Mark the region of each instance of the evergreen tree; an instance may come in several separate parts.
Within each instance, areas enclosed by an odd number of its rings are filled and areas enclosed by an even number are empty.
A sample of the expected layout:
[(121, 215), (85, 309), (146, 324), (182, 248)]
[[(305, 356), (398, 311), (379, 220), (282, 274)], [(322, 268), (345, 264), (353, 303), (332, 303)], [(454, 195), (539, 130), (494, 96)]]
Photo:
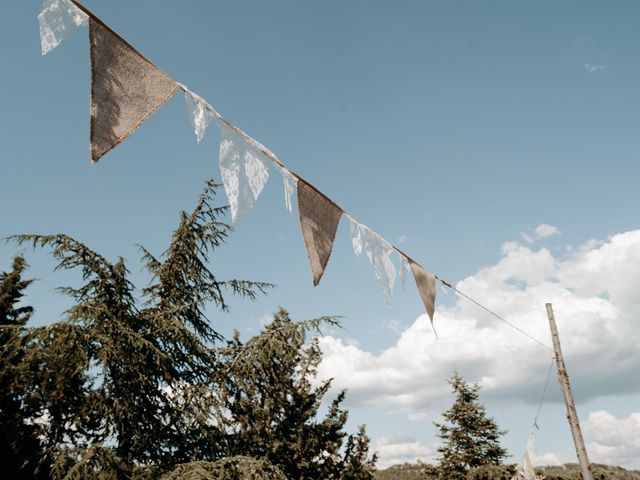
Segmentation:
[(306, 332), (308, 328), (318, 328), (322, 322), (336, 323), (334, 318), (327, 317), (307, 322), (296, 323), (291, 321), (287, 312), (281, 309), (261, 334), (242, 344), (237, 335), (225, 353), (228, 368), (224, 371), (227, 376), (221, 383), (224, 389), (226, 414), (221, 419), (229, 432), (227, 456), (243, 455), (265, 459), (277, 466), (291, 479), (339, 479), (342, 459), (340, 449), (346, 435), (343, 430), (348, 414), (340, 407), (345, 395), (343, 391), (331, 402), (327, 415), (321, 420), (316, 418), (323, 397), (330, 387), (330, 380), (313, 387), (312, 382), (322, 356), (316, 338), (305, 348)]
[(370, 439), (367, 435), (365, 426), (361, 424), (357, 434), (349, 436), (346, 445), (343, 462), (342, 463), (340, 480), (374, 480), (375, 464), (377, 460), (377, 454), (370, 455), (369, 448)]
[(266, 478), (317, 479), (369, 480), (375, 458), (368, 459), (368, 438), (363, 430), (348, 438), (343, 452), (347, 414), (341, 407), (344, 391), (330, 403), (327, 415), (318, 419), (318, 408), (331, 383), (312, 384), (321, 356), (316, 339), (305, 347), (306, 331), (337, 322), (331, 316), (296, 324), (281, 310), (264, 332), (243, 344), (237, 337), (224, 347), (217, 344), (222, 338), (204, 312), (229, 310), (225, 298), (227, 292), (252, 299), (272, 286), (265, 283), (218, 279), (210, 266), (210, 255), (224, 242), (231, 228), (219, 219), (227, 209), (212, 206), (216, 186), (209, 181), (193, 212), (182, 212), (168, 249), (158, 257), (140, 246), (144, 267), (152, 279), (146, 287), (138, 288), (131, 282), (124, 258), (112, 262), (69, 235), (23, 235), (12, 238), (16, 242), (50, 249), (59, 269), (80, 271), (81, 285), (58, 289), (75, 302), (60, 321), (44, 327), (25, 328), (31, 309), (17, 306), (28, 283), (20, 278), (25, 262), (17, 258), (13, 272), (0, 276), (0, 380), (2, 388), (0, 402), (3, 453), (21, 450), (21, 458), (1, 457), (3, 462), (33, 473), (13, 478), (40, 478), (67, 479), (154, 479), (173, 470), (174, 477), (188, 471), (192, 479), (208, 471), (225, 478), (236, 478), (259, 467)]
[(26, 267), (26, 261), (19, 256), (13, 259), (12, 272), (0, 272), (0, 472), (7, 478), (21, 479), (46, 478), (47, 470), (38, 468), (43, 452), (38, 436), (38, 426), (29, 423), (24, 407), (24, 401), (26, 392), (20, 379), (20, 366), (24, 361), (24, 335), (25, 327), (33, 311), (31, 306), (18, 306), (26, 289), (33, 280), (23, 280), (22, 275)]
[(499, 439), (506, 431), (500, 430), (493, 418), (487, 417), (485, 407), (478, 403), (478, 392), (480, 388), (477, 384), (471, 385), (465, 382), (458, 373), (454, 372), (453, 376), (448, 380), (456, 397), (455, 402), (451, 408), (442, 413), (443, 423), (434, 422), (443, 444), (438, 450), (440, 454), (439, 461), (439, 469), (441, 478), (448, 480), (464, 479), (467, 473), (471, 469), (485, 465), (499, 465), (508, 455), (507, 451), (500, 446)]
[(32, 403), (40, 408), (32, 417), (43, 419), (48, 426), (47, 441), (51, 459), (59, 473), (64, 465), (82, 465), (109, 457), (104, 452), (111, 449), (120, 463), (129, 467), (146, 464), (169, 465), (191, 459), (189, 431), (183, 424), (184, 412), (175, 408), (173, 393), (184, 385), (206, 384), (211, 369), (216, 365), (212, 342), (222, 337), (212, 328), (204, 312), (206, 305), (212, 303), (223, 311), (229, 309), (222, 293), (226, 290), (251, 298), (265, 291), (270, 284), (235, 280), (219, 281), (208, 266), (210, 253), (223, 243), (231, 228), (218, 220), (226, 209), (212, 207), (215, 185), (209, 182), (192, 213), (183, 212), (168, 249), (159, 260), (141, 246), (146, 269), (153, 275), (151, 285), (139, 291), (129, 280), (124, 258), (111, 262), (79, 241), (62, 234), (49, 236), (25, 235), (14, 237), (15, 242), (51, 248), (58, 269), (78, 269), (82, 274), (83, 286), (61, 288), (61, 292), (72, 297), (75, 302), (62, 322), (30, 332), (29, 361), (22, 368), (33, 387)]

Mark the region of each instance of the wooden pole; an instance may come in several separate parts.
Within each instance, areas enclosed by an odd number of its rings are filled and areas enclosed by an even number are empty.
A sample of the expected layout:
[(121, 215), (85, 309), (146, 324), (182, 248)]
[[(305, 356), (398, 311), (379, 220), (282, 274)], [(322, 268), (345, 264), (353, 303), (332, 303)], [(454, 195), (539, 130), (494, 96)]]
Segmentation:
[(583, 480), (594, 480), (590, 467), (589, 461), (578, 419), (574, 401), (569, 381), (569, 377), (564, 362), (561, 349), (560, 342), (553, 311), (551, 303), (547, 303), (546, 308), (550, 326), (556, 361), (558, 378), (560, 385), (564, 395), (567, 411), (567, 418), (570, 424), (576, 451), (581, 470)]

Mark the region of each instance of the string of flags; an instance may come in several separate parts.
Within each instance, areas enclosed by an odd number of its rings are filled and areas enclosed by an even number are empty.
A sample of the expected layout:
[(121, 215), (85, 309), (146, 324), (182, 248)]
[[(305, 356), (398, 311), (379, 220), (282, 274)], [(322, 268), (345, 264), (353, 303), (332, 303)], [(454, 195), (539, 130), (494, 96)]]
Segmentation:
[[(39, 18), (42, 54), (46, 55), (68, 37), (76, 27), (89, 27), (91, 69), (90, 132), (90, 150), (92, 162), (96, 163), (106, 154), (121, 143), (179, 90), (184, 92), (186, 108), (198, 143), (204, 138), (207, 128), (214, 122), (220, 130), (219, 162), (222, 180), (229, 204), (232, 222), (236, 223), (252, 208), (268, 181), (270, 167), (274, 167), (283, 178), (285, 206), (291, 213), (294, 194), (297, 199), (300, 226), (315, 286), (319, 284), (330, 258), (339, 222), (344, 215), (349, 222), (351, 241), (356, 256), (366, 253), (381, 287), (385, 300), (389, 305), (397, 275), (405, 287), (407, 274), (411, 272), (433, 328), (437, 279), (445, 292), (450, 288), (546, 348), (549, 347), (427, 270), (368, 226), (361, 224), (335, 202), (286, 166), (275, 154), (219, 114), (208, 102), (185, 86), (172, 79), (86, 8), (76, 0), (45, 0)], [(531, 433), (516, 479), (534, 480), (535, 436)], [(400, 261), (398, 272), (391, 256), (397, 256)]]
[(356, 256), (365, 251), (380, 284), (386, 303), (390, 302), (398, 271), (391, 256), (397, 256), (400, 261), (400, 277), (404, 287), (407, 272), (411, 272), (433, 327), (437, 280), (449, 286), (367, 226), (358, 222), (335, 202), (291, 170), (271, 151), (224, 118), (205, 100), (167, 75), (102, 21), (76, 0), (44, 0), (42, 11), (39, 15), (42, 54), (46, 55), (68, 37), (76, 27), (89, 26), (91, 72), (90, 129), (90, 152), (92, 161), (96, 163), (106, 154), (121, 143), (180, 89), (184, 92), (187, 110), (198, 142), (202, 141), (209, 125), (215, 123), (220, 129), (219, 161), (222, 180), (229, 204), (233, 224), (252, 209), (268, 180), (270, 167), (274, 167), (282, 176), (286, 208), (291, 212), (294, 193), (297, 199), (300, 226), (310, 265), (314, 285), (318, 285), (329, 262), (339, 222), (344, 215), (348, 219), (353, 249)]

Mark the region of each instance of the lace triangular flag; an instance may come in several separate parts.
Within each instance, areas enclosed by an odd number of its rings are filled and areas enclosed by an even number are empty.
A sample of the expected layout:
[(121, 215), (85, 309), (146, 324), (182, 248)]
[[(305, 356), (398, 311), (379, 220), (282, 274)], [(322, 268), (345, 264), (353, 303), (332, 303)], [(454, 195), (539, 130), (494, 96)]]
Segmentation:
[(525, 480), (536, 480), (536, 475), (533, 463), (535, 456), (535, 439), (533, 435), (530, 435), (527, 443), (527, 447), (524, 454), (523, 458), (523, 462), (520, 469), (520, 473)]
[(174, 81), (150, 62), (120, 37), (96, 19), (90, 18), (89, 24), (92, 73), (91, 104), (91, 157), (95, 163), (105, 154), (124, 140), (173, 95), (178, 87)]
[(185, 93), (185, 102), (188, 114), (194, 130), (198, 143), (200, 143), (204, 137), (207, 128), (211, 121), (220, 118), (219, 114), (201, 97), (187, 89), (184, 85), (180, 85), (183, 89)]
[(292, 197), (294, 193), (297, 189), (297, 184), (298, 180), (291, 172), (284, 167), (276, 163), (275, 165), (278, 170), (281, 174), (283, 178), (284, 188), (285, 205), (289, 212), (292, 212)]
[(218, 123), (221, 130), (221, 139), (219, 155), (221, 174), (231, 213), (232, 220), (235, 224), (242, 215), (251, 209), (266, 184), (269, 174), (268, 170), (271, 159), (266, 155), (271, 153), (256, 141), (245, 135), (239, 130), (219, 118)]
[(299, 215), (302, 233), (306, 248), (313, 276), (314, 285), (318, 285), (323, 274), (331, 254), (338, 225), (343, 211), (334, 203), (325, 196), (303, 181), (299, 180), (297, 190)]
[(354, 252), (358, 256), (364, 249), (374, 269), (374, 272), (381, 286), (386, 303), (390, 304), (392, 294), (396, 278), (396, 271), (395, 266), (391, 260), (390, 253), (394, 251), (394, 247), (382, 237), (367, 226), (359, 223), (349, 215), (350, 226), (350, 230)]
[(40, 29), (41, 45), (42, 55), (46, 55), (68, 37), (76, 27), (86, 26), (88, 21), (88, 16), (68, 0), (44, 0), (42, 10), (38, 17)]

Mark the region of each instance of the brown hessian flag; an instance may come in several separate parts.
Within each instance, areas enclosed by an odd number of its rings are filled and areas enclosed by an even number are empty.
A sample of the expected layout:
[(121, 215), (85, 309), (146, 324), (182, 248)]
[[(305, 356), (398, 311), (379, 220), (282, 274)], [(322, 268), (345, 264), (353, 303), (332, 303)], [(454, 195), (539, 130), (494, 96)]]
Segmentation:
[(436, 289), (435, 282), (436, 280), (434, 275), (415, 262), (411, 259), (408, 259), (417, 287), (427, 312), (432, 323), (435, 309)]
[(177, 83), (154, 65), (123, 39), (97, 19), (90, 17), (89, 22), (91, 64), (92, 70), (91, 101), (91, 158), (95, 163), (105, 154), (119, 144), (137, 128), (175, 93), (178, 87)]
[(299, 216), (301, 228), (312, 272), (314, 285), (318, 285), (328, 262), (332, 249), (337, 229), (343, 210), (321, 193), (299, 178), (297, 190)]

